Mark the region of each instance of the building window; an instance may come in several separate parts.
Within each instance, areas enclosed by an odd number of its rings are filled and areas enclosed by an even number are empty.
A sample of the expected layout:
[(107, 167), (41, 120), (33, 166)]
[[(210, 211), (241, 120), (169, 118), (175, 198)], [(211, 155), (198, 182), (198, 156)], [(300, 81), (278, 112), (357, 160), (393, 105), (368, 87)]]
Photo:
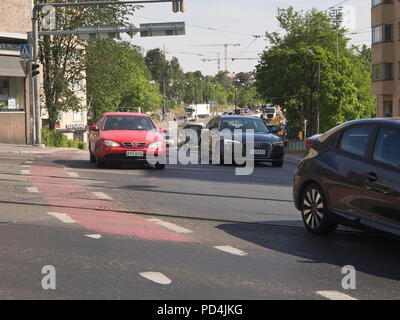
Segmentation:
[(393, 27), (392, 23), (387, 25), (380, 25), (372, 28), (372, 44), (380, 43), (381, 42), (389, 42), (393, 41)]
[(382, 27), (380, 24), (379, 26), (373, 27), (372, 30), (372, 44), (373, 44), (377, 43), (382, 42)]
[(389, 80), (393, 80), (393, 64), (391, 63), (383, 63), (381, 64), (376, 64), (372, 66), (372, 80), (374, 81)]
[(83, 80), (77, 80), (73, 83), (72, 90), (75, 92), (79, 91), (83, 91)]
[(393, 80), (393, 64), (391, 63), (385, 63), (385, 71), (384, 80)]
[(372, 7), (374, 7), (384, 3), (388, 4), (392, 4), (394, 2), (391, 0), (372, 0)]
[(8, 77), (0, 76), (0, 112), (24, 111), (25, 109), (25, 87), (24, 78), (20, 77)]
[(73, 111), (73, 121), (83, 121), (82, 110), (76, 110), (78, 111)]
[(391, 24), (387, 25), (385, 25), (384, 32), (385, 32), (384, 37), (384, 41), (393, 41), (393, 25)]
[(390, 100), (386, 101), (384, 101), (384, 112), (387, 113), (393, 114), (393, 102)]

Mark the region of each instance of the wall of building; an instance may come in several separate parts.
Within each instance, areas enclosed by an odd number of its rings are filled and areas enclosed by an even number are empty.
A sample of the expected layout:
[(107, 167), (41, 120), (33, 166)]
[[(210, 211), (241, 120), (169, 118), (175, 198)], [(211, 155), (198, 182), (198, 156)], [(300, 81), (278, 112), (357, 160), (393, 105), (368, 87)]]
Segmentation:
[(394, 1), (391, 3), (383, 3), (372, 8), (371, 15), (371, 24), (372, 28), (379, 26), (392, 25), (392, 37), (391, 41), (385, 41), (378, 43), (372, 44), (372, 65), (391, 63), (392, 65), (392, 79), (386, 79), (372, 82), (372, 91), (376, 96), (376, 113), (378, 117), (384, 116), (386, 112), (385, 102), (391, 101), (392, 105), (392, 112), (393, 116), (400, 116), (400, 40), (400, 1)]
[(31, 20), (33, 5), (33, 0), (0, 0), (0, 10), (1, 14), (0, 23), (0, 32), (14, 33), (19, 34), (25, 34), (32, 29), (32, 24)]

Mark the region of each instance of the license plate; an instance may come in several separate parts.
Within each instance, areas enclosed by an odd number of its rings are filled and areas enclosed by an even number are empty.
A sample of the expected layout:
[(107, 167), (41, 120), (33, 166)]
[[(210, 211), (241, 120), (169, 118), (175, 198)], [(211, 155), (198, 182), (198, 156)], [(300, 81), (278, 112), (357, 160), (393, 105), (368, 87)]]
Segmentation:
[(261, 149), (251, 149), (250, 152), (250, 154), (255, 155), (265, 155), (266, 153), (266, 151)]
[(127, 151), (126, 154), (127, 157), (142, 157), (144, 154), (144, 152), (142, 151)]

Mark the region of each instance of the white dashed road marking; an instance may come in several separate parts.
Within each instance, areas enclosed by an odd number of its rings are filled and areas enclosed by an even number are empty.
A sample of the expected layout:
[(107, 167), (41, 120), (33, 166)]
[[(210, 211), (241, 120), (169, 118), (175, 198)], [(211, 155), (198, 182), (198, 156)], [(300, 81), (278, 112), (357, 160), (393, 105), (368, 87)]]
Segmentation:
[(214, 246), (214, 248), (215, 248), (222, 251), (232, 254), (241, 256), (245, 256), (248, 254), (244, 252), (231, 246)]
[(162, 273), (156, 272), (143, 272), (139, 274), (145, 278), (156, 283), (166, 285), (172, 283), (172, 281), (164, 275)]
[(25, 175), (29, 175), (30, 174), (30, 170), (21, 170), (21, 174)]
[(345, 294), (338, 291), (317, 291), (316, 293), (328, 299), (333, 300), (357, 300), (357, 299)]
[(99, 199), (104, 200), (114, 200), (111, 197), (106, 194), (102, 192), (93, 192), (93, 194), (95, 194)]
[(33, 164), (33, 161), (27, 161), (24, 163), (29, 164)]
[(36, 188), (38, 187), (26, 187), (27, 191), (30, 193), (39, 193), (38, 189)]
[(93, 234), (89, 235), (84, 235), (87, 237), (94, 239), (100, 239), (101, 237), (101, 235), (99, 234)]
[(25, 165), (20, 166), (23, 168), (29, 168), (32, 166), (27, 164)]
[(69, 172), (68, 170), (67, 174), (71, 177), (75, 177), (73, 178), (79, 177), (79, 174), (75, 172)]
[(193, 231), (179, 226), (175, 224), (168, 222), (163, 221), (159, 219), (148, 219), (148, 221), (154, 222), (159, 225), (171, 230), (175, 232), (184, 234), (188, 233), (192, 233)]
[(65, 223), (76, 223), (76, 221), (71, 218), (71, 217), (64, 213), (50, 212), (47, 213), (47, 214), (56, 218)]

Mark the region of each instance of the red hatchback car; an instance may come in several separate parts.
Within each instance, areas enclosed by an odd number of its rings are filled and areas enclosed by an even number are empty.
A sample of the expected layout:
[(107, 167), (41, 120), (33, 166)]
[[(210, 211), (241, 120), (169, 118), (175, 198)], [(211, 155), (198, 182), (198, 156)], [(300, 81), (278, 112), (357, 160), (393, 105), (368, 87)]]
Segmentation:
[(164, 139), (160, 132), (165, 129), (158, 130), (153, 121), (148, 115), (131, 113), (116, 113), (105, 113), (98, 122), (97, 125), (90, 126), (89, 150), (90, 154), (90, 161), (96, 163), (97, 167), (102, 167), (105, 163), (116, 162), (138, 162), (154, 164), (157, 169), (165, 169), (166, 155), (166, 144)]

